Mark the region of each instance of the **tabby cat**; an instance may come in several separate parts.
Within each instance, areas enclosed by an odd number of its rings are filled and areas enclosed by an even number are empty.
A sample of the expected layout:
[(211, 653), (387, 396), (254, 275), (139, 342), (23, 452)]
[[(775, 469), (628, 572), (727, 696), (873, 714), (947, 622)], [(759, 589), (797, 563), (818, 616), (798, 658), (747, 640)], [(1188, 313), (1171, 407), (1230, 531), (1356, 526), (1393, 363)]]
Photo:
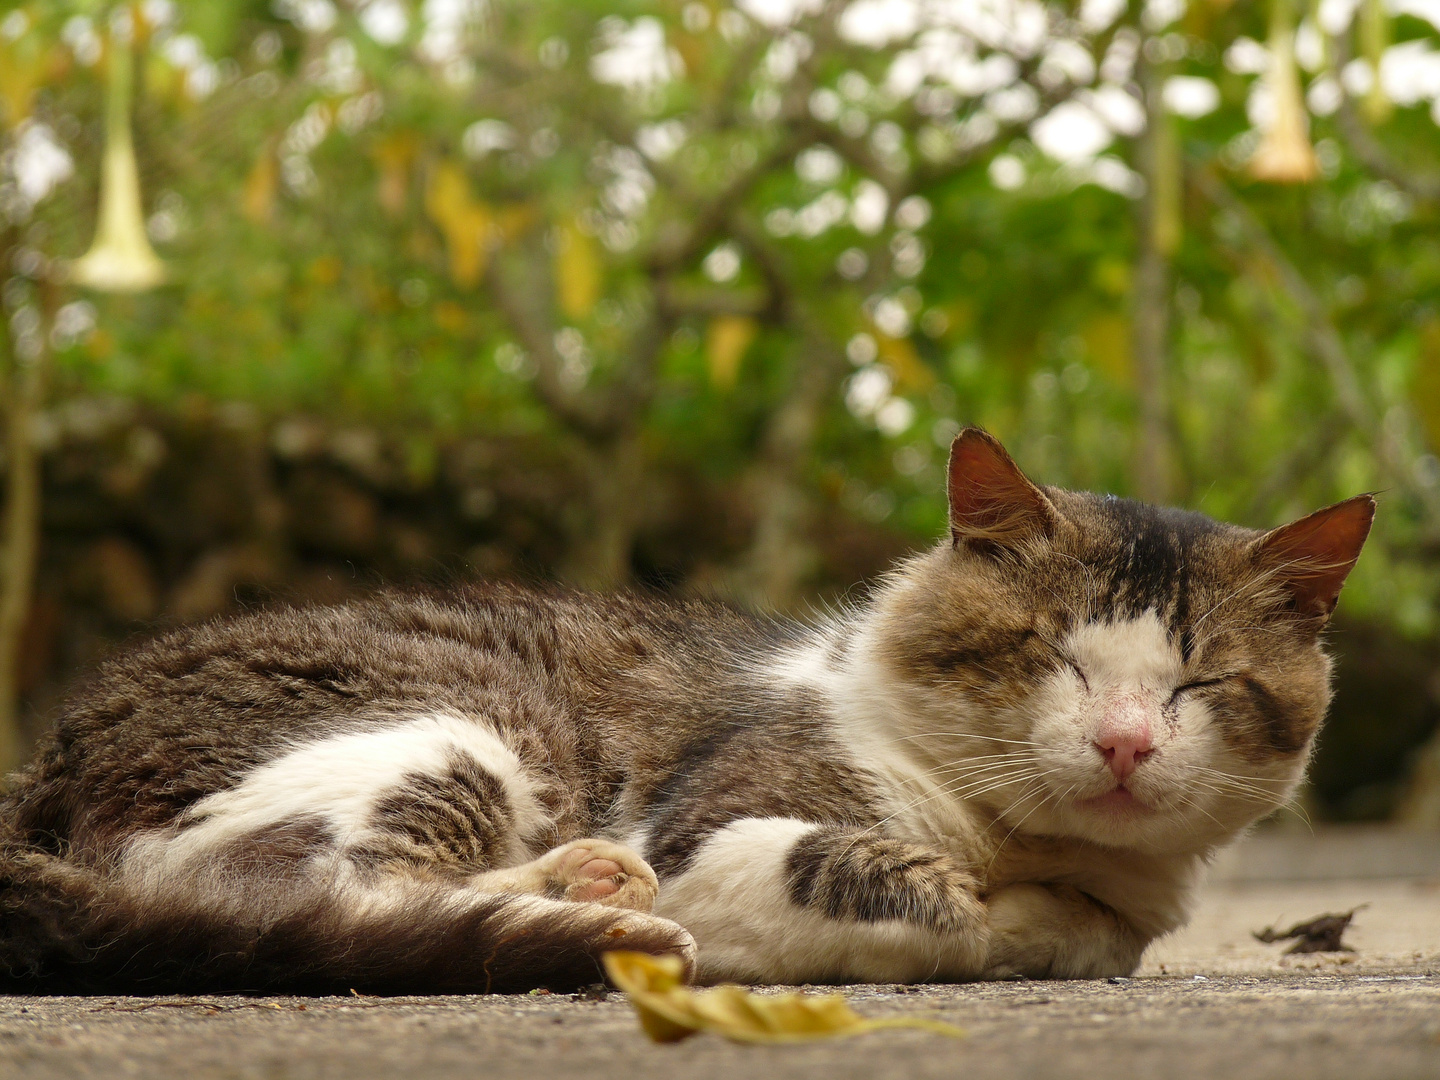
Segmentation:
[(1264, 534), (1196, 514), (1033, 485), (989, 434), (969, 428), (954, 441), (949, 467), (950, 537), (883, 577), (865, 602), (813, 625), (743, 614), (718, 604), (475, 585), (440, 594), (388, 593), (340, 606), (265, 611), (171, 632), (101, 667), (0, 802), (0, 984), (29, 991), (411, 993), (504, 991), (595, 982), (598, 954), (617, 947), (681, 955), (697, 980), (789, 983), (1121, 976), (1133, 972), (1147, 943), (1184, 923), (1198, 874), (1215, 851), (1295, 791), (1328, 702), (1329, 663), (1318, 639), (1372, 524), (1374, 500), (1361, 495)]

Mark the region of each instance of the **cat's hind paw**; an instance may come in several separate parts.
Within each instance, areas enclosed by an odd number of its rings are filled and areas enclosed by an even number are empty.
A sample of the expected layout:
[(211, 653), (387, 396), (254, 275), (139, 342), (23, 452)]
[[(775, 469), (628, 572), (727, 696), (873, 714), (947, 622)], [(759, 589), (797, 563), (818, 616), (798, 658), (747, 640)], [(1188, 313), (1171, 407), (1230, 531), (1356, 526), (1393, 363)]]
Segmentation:
[(574, 841), (552, 850), (535, 862), (545, 876), (548, 895), (573, 901), (586, 901), (643, 912), (652, 911), (658, 892), (658, 880), (652, 868), (637, 854), (627, 847), (607, 840), (586, 838)]

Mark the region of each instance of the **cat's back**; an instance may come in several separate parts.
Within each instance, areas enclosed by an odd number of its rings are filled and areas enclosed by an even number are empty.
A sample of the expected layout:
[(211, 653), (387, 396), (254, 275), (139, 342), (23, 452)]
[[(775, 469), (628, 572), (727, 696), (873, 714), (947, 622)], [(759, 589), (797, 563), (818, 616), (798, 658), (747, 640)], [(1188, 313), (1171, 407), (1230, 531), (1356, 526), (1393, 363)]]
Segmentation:
[(635, 595), (604, 596), (495, 583), (470, 583), (443, 590), (395, 591), (340, 605), (265, 609), (168, 632), (123, 652), (103, 664), (70, 699), (34, 765), (21, 776), (8, 798), (22, 831), (73, 837), (88, 823), (137, 829), (170, 823), (189, 807), (298, 745), (357, 728), (440, 714), (482, 718), (547, 752), (547, 744), (563, 744), (572, 753), (599, 755), (604, 741), (575, 729), (588, 704), (616, 696), (621, 682), (653, 687), (677, 686), (680, 671), (718, 671), (731, 651), (760, 631), (761, 623), (720, 605), (672, 602)]

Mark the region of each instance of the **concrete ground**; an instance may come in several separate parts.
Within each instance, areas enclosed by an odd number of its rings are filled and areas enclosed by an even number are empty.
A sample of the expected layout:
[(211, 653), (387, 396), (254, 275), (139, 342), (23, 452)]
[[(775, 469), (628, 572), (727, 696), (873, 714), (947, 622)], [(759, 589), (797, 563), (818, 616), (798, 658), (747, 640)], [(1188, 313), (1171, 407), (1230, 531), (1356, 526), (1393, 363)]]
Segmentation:
[[(619, 1076), (632, 1080), (815, 1078), (1003, 1078), (1180, 1077), (1387, 1080), (1440, 1077), (1440, 876), (1267, 882), (1243, 871), (1210, 885), (1189, 928), (1152, 948), (1136, 978), (1093, 982), (1022, 982), (928, 987), (860, 986), (845, 990), (857, 1010), (869, 1016), (914, 1015), (944, 1019), (968, 1029), (970, 1038), (957, 1042), (921, 1032), (882, 1031), (847, 1040), (786, 1047), (735, 1046), (709, 1034), (664, 1047), (644, 1038), (623, 995), (577, 1001), (568, 996), (296, 999), (190, 998), (0, 998), (0, 1077), (41, 1080), (94, 1077), (383, 1080), (539, 1077), (549, 1080)], [(1261, 945), (1250, 931), (1364, 905), (1346, 938), (1356, 952), (1284, 958), (1281, 945)]]

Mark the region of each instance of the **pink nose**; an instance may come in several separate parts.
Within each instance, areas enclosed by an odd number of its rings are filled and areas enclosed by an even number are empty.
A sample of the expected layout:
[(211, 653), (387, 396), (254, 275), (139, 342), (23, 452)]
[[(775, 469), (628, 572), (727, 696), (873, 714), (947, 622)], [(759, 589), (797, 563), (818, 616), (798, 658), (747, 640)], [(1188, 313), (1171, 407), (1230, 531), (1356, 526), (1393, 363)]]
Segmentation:
[(1122, 782), (1134, 772), (1140, 763), (1153, 752), (1153, 746), (1148, 729), (1137, 731), (1133, 729), (1102, 734), (1093, 742), (1117, 780)]

